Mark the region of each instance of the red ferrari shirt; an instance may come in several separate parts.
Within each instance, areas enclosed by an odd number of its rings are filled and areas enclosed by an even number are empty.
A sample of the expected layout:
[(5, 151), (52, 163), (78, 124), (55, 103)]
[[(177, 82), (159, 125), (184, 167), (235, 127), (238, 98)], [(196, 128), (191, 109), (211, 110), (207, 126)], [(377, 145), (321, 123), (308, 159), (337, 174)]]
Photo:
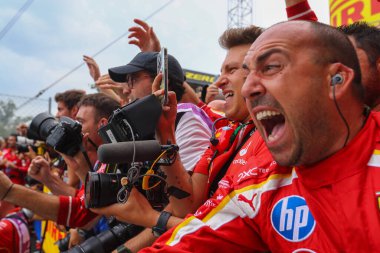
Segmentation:
[(273, 161), (268, 150), (263, 145), (260, 154), (253, 154), (247, 165), (235, 173), (224, 177), (225, 182), (210, 199), (191, 216), (178, 226), (164, 234), (152, 247), (141, 252), (267, 252), (378, 252), (380, 245), (380, 113), (371, 113), (364, 127), (346, 147), (328, 158), (312, 166), (288, 168), (280, 166)]

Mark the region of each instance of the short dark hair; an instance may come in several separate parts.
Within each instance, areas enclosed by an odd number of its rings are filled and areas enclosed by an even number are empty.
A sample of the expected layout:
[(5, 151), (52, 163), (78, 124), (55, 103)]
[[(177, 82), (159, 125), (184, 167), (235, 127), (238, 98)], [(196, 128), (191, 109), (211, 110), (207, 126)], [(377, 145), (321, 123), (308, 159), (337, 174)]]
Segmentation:
[(83, 96), (85, 95), (85, 91), (83, 90), (72, 89), (61, 93), (57, 93), (55, 96), (55, 100), (58, 104), (58, 102), (63, 102), (67, 107), (70, 111), (74, 106), (76, 106)]
[(321, 64), (339, 62), (345, 65), (354, 70), (353, 88), (358, 97), (360, 101), (364, 101), (364, 88), (361, 83), (361, 74), (359, 62), (355, 49), (351, 42), (345, 34), (339, 30), (335, 28), (328, 25), (317, 22), (312, 22), (304, 21), (309, 23), (312, 27), (315, 40), (314, 46), (317, 48), (315, 57), (316, 63), (323, 63)]
[(223, 33), (219, 38), (219, 43), (221, 47), (225, 49), (229, 49), (233, 47), (248, 44), (252, 44), (261, 34), (264, 30), (265, 29), (252, 25), (251, 26), (240, 28), (232, 28), (228, 29), (225, 31)]
[(355, 40), (357, 47), (365, 51), (367, 55), (369, 61), (372, 67), (374, 67), (378, 58), (380, 57), (380, 29), (374, 26), (372, 26), (365, 22), (356, 22), (349, 25), (343, 25), (337, 28), (348, 36), (351, 36)]
[(8, 138), (11, 137), (15, 137), (17, 141), (17, 137), (20, 136), (16, 133), (12, 132), (8, 137)]
[(118, 102), (110, 97), (102, 93), (94, 93), (96, 94), (92, 94), (84, 95), (78, 104), (78, 107), (85, 106), (91, 106), (95, 108), (96, 112), (96, 120), (98, 120), (102, 118), (107, 118), (107, 119), (112, 115), (113, 111), (117, 109), (120, 106)]

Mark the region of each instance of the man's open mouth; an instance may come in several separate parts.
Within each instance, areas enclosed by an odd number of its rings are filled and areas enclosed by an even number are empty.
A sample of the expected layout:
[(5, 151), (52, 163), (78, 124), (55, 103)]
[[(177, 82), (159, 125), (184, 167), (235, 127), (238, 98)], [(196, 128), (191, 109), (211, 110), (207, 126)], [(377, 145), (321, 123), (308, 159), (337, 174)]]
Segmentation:
[(256, 118), (259, 121), (263, 127), (268, 142), (272, 142), (276, 140), (280, 135), (283, 132), (285, 124), (285, 117), (279, 112), (271, 110), (264, 110), (266, 111), (261, 111), (255, 114)]
[(228, 93), (224, 94), (225, 98), (226, 99), (233, 96), (233, 93), (231, 92), (226, 92)]

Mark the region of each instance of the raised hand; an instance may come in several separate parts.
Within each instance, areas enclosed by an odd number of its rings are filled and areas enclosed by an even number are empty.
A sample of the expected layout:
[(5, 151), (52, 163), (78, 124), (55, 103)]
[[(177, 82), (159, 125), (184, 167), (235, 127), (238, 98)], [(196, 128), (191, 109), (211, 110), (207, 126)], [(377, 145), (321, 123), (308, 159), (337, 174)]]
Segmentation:
[(216, 97), (219, 93), (219, 89), (215, 83), (211, 84), (207, 87), (207, 88), (205, 100), (206, 103), (208, 103), (214, 100), (215, 100)]
[(115, 82), (110, 78), (109, 74), (105, 74), (100, 77), (95, 83), (98, 88), (99, 88), (101, 92), (112, 97), (116, 100), (120, 102), (125, 101), (123, 102), (128, 102), (130, 99), (130, 95), (131, 91), (127, 86), (120, 83)]
[(54, 175), (51, 173), (51, 169), (48, 161), (41, 156), (38, 156), (32, 160), (28, 170), (28, 175), (32, 177), (34, 179), (41, 182), (42, 183), (46, 184), (46, 182), (48, 179)]
[(139, 26), (134, 26), (128, 29), (131, 32), (128, 37), (130, 39), (129, 44), (133, 44), (139, 47), (142, 52), (147, 52), (151, 51), (155, 52), (159, 52), (161, 49), (160, 41), (153, 30), (153, 27), (149, 26), (146, 22), (143, 21), (138, 19), (134, 19), (134, 22)]
[(89, 71), (90, 74), (94, 81), (96, 81), (101, 75), (99, 67), (95, 60), (89, 56), (84, 55), (83, 58), (83, 59), (86, 63), (88, 67)]
[[(157, 130), (158, 137), (162, 144), (166, 144), (167, 140), (169, 140), (173, 143), (175, 143), (175, 136), (174, 132), (175, 128), (175, 122), (177, 111), (177, 105), (176, 94), (172, 91), (168, 91), (168, 104), (162, 106), (162, 110), (163, 110), (156, 128)], [(159, 90), (162, 77), (162, 72), (156, 76), (153, 82), (152, 87), (152, 92), (158, 97), (164, 95), (164, 90)]]

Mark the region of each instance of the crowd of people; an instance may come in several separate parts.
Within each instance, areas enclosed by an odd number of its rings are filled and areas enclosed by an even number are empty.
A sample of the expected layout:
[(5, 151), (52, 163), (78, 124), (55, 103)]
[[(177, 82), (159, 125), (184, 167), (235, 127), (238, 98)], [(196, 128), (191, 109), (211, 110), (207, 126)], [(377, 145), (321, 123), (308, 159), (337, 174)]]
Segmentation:
[[(83, 57), (99, 92), (94, 94), (86, 94), (80, 90), (68, 90), (55, 96), (58, 107), (57, 118), (68, 117), (81, 123), (82, 145), (75, 155), (54, 151), (39, 153), (30, 147), (23, 153), (17, 149), (18, 137), (26, 135), (27, 124), (18, 126), (18, 133), (7, 137), (6, 147), (2, 148), (0, 164), (0, 252), (28, 252), (30, 245), (29, 222), (33, 219), (47, 219), (65, 227), (69, 235), (68, 248), (79, 247), (89, 238), (116, 229), (110, 221), (139, 227), (133, 234), (128, 230), (123, 230), (127, 237), (114, 236), (113, 252), (379, 252), (380, 240), (377, 234), (380, 230), (380, 113), (380, 29), (362, 22), (336, 28), (320, 23), (306, 0), (286, 0), (288, 20), (265, 29), (255, 26), (228, 29), (220, 36), (219, 43), (226, 53), (218, 80), (209, 86), (204, 102), (200, 99), (187, 82), (180, 64), (174, 56), (168, 55), (168, 103), (159, 106), (162, 111), (155, 128), (155, 138), (161, 145), (178, 147), (178, 151), (166, 150), (154, 161), (143, 161), (126, 165), (101, 163), (98, 148), (106, 142), (98, 132), (110, 123), (116, 111), (124, 110), (147, 98), (160, 100), (164, 93), (160, 88), (162, 73), (157, 73), (157, 58), (162, 45), (150, 25), (135, 18), (136, 26), (130, 28), (130, 42), (142, 50), (125, 65), (109, 68), (108, 73), (102, 75), (95, 60), (87, 56)], [(116, 203), (94, 206), (88, 206), (89, 191), (84, 186), (90, 175), (120, 171), (126, 174), (119, 180)], [(44, 184), (53, 194), (42, 193), (24, 181), (27, 175), (37, 184)], [(152, 203), (152, 195), (161, 194), (163, 200), (159, 208)], [(102, 191), (111, 192), (111, 185), (105, 185)], [(223, 112), (218, 113), (214, 105), (222, 106)], [(214, 102), (222, 93), (223, 102)], [(153, 115), (141, 115), (147, 118)]]

